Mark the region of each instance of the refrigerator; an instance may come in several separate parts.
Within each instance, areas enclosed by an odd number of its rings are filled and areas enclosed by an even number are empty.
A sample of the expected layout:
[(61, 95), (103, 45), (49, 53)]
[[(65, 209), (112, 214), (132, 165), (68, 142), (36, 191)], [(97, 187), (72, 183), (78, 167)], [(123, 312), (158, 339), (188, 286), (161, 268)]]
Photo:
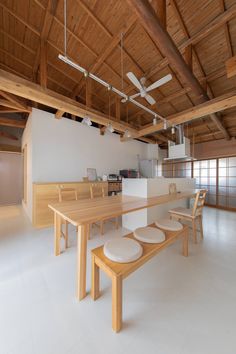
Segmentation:
[(150, 178), (154, 178), (158, 176), (158, 160), (156, 159), (141, 159), (139, 162), (139, 169), (140, 175), (141, 177)]

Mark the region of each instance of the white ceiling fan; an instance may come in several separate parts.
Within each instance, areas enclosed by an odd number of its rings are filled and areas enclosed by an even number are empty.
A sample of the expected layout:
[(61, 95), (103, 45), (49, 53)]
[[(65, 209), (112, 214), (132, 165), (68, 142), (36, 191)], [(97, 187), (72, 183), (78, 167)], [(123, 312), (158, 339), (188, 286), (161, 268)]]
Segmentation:
[[(137, 78), (132, 72), (128, 72), (126, 75), (136, 88), (138, 88), (140, 92), (129, 97), (134, 98), (140, 96), (146, 99), (149, 104), (152, 105), (156, 103), (155, 99), (150, 95), (147, 93), (158, 87), (166, 83), (172, 79), (172, 75), (170, 73), (159, 80), (158, 80), (149, 86), (147, 88), (145, 85), (146, 79), (147, 78), (143, 77), (139, 80)], [(123, 99), (122, 98), (121, 102), (125, 102), (127, 100)]]

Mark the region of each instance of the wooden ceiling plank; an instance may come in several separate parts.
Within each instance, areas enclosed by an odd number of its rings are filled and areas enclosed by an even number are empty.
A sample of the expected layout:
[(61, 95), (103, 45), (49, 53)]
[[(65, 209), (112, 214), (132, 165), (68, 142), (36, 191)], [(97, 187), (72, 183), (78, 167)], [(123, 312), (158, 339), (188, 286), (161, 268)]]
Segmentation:
[(20, 128), (24, 129), (26, 124), (26, 121), (13, 119), (5, 117), (0, 117), (0, 125), (2, 126), (6, 126)]
[(7, 32), (2, 29), (0, 29), (0, 33), (9, 38), (16, 43), (33, 55), (35, 55), (36, 52), (31, 48), (15, 38), (15, 37), (12, 36)]
[(6, 99), (7, 100), (13, 103), (18, 107), (21, 109), (25, 109), (26, 113), (29, 109), (29, 108), (25, 103), (21, 102), (18, 98), (13, 95), (10, 94), (3, 91), (0, 91), (0, 95)]
[(84, 117), (88, 113), (89, 113), (91, 120), (99, 124), (106, 125), (106, 126), (112, 121), (113, 126), (115, 130), (123, 132), (128, 129), (131, 134), (135, 135), (139, 132), (128, 124), (123, 122), (118, 122), (114, 119), (109, 118), (108, 116), (96, 110), (91, 108), (87, 108), (83, 105), (69, 98), (48, 89), (43, 88), (39, 85), (11, 74), (10, 73), (0, 69), (0, 90), (4, 89), (5, 91), (16, 95), (45, 105), (77, 116)]
[[(207, 36), (222, 26), (230, 20), (236, 16), (236, 4), (234, 4), (222, 14), (219, 15), (213, 20), (205, 26), (198, 32), (182, 43), (182, 44), (178, 45), (178, 50), (182, 51), (188, 46), (191, 44), (196, 44), (206, 37)], [(166, 57), (156, 65), (151, 68), (150, 69), (146, 74), (147, 79), (148, 78), (156, 74), (161, 70), (168, 65), (168, 60)]]
[(227, 74), (227, 78), (232, 78), (230, 77), (236, 76), (236, 56), (235, 56), (231, 58), (226, 61), (226, 68)]
[(14, 135), (4, 131), (0, 131), (0, 136), (8, 139), (16, 141), (19, 140), (18, 137), (17, 137)]
[(19, 105), (15, 103), (4, 99), (0, 99), (0, 106), (9, 107), (7, 108), (12, 108), (20, 112), (26, 112), (30, 113), (31, 112), (31, 108), (29, 107), (25, 107), (19, 106)]
[[(206, 93), (203, 89), (200, 84), (187, 65), (181, 55), (178, 49), (169, 35), (162, 27), (159, 20), (150, 4), (147, 0), (127, 0), (130, 6), (135, 12), (141, 24), (152, 37), (153, 38), (163, 54), (167, 57), (171, 65), (175, 67), (183, 81), (187, 83), (198, 98), (199, 103), (209, 100), (209, 98)], [(223, 133), (226, 139), (230, 139), (229, 135), (217, 116), (214, 116), (213, 119), (217, 126)]]
[(18, 15), (13, 11), (6, 6), (1, 2), (0, 3), (0, 7), (1, 7), (7, 12), (15, 18), (20, 22), (23, 24), (34, 33), (38, 36), (40, 36), (40, 32), (34, 27), (31, 25), (20, 16)]

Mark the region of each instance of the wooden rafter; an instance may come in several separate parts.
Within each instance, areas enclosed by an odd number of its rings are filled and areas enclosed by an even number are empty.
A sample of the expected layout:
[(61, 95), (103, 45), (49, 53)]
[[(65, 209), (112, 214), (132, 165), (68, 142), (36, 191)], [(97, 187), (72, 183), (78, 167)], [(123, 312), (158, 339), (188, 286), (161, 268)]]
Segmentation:
[[(30, 111), (30, 109), (26, 104), (21, 101), (16, 97), (15, 96), (10, 94), (3, 91), (0, 91), (0, 95), (10, 102), (11, 102), (17, 107), (19, 107), (19, 109), (22, 109), (26, 111), (27, 113), (29, 109)], [(11, 107), (10, 105), (9, 107)]]
[[(182, 112), (169, 116), (167, 121), (169, 126), (176, 125), (192, 121), (211, 114), (222, 111), (229, 108), (236, 107), (236, 90), (208, 101), (191, 108)], [(164, 130), (163, 123), (161, 122), (154, 126), (150, 125), (139, 130), (138, 136), (144, 136), (156, 132)]]
[[(233, 56), (232, 44), (231, 41), (229, 29), (229, 28), (227, 21), (224, 25), (224, 29), (226, 41), (229, 55), (229, 58)], [(221, 8), (222, 13), (226, 12), (225, 11), (225, 4), (224, 0), (219, 0), (220, 10)]]
[[(198, 98), (199, 103), (207, 101), (209, 98), (196, 78), (188, 66), (185, 62), (169, 34), (162, 27), (158, 18), (155, 13), (153, 9), (147, 0), (127, 0), (127, 1), (138, 17), (140, 22), (144, 28), (148, 31), (150, 35), (163, 53), (168, 59), (171, 65), (178, 71), (179, 75), (191, 88), (193, 92)], [(215, 115), (211, 116), (211, 117), (220, 131), (221, 130), (227, 140), (231, 137), (223, 126), (219, 118)]]
[(19, 138), (14, 135), (4, 131), (0, 131), (0, 137), (2, 137), (12, 140), (17, 141), (18, 139)]
[(12, 108), (17, 111), (22, 112), (26, 112), (30, 113), (31, 112), (31, 108), (29, 107), (22, 107), (17, 104), (10, 101), (4, 99), (0, 99), (0, 106), (2, 106)]

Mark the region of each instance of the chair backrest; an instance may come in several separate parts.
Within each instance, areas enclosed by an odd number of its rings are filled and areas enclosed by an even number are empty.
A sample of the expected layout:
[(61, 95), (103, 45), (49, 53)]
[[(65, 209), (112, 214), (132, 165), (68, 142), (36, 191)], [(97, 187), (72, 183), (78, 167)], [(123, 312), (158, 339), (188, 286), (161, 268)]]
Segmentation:
[(90, 195), (91, 199), (92, 199), (96, 197), (105, 197), (105, 191), (103, 185), (101, 185), (97, 183), (92, 183), (94, 184), (90, 184)]
[(196, 195), (192, 211), (192, 216), (202, 215), (202, 210), (204, 206), (207, 190), (199, 190)]
[(66, 200), (69, 200), (68, 198), (69, 195), (71, 195), (73, 196), (71, 200), (78, 200), (78, 193), (76, 189), (74, 188), (64, 187), (65, 186), (61, 185), (59, 186), (58, 187), (59, 198), (59, 202), (62, 202), (64, 198), (65, 201), (65, 198), (63, 197), (67, 196)]

